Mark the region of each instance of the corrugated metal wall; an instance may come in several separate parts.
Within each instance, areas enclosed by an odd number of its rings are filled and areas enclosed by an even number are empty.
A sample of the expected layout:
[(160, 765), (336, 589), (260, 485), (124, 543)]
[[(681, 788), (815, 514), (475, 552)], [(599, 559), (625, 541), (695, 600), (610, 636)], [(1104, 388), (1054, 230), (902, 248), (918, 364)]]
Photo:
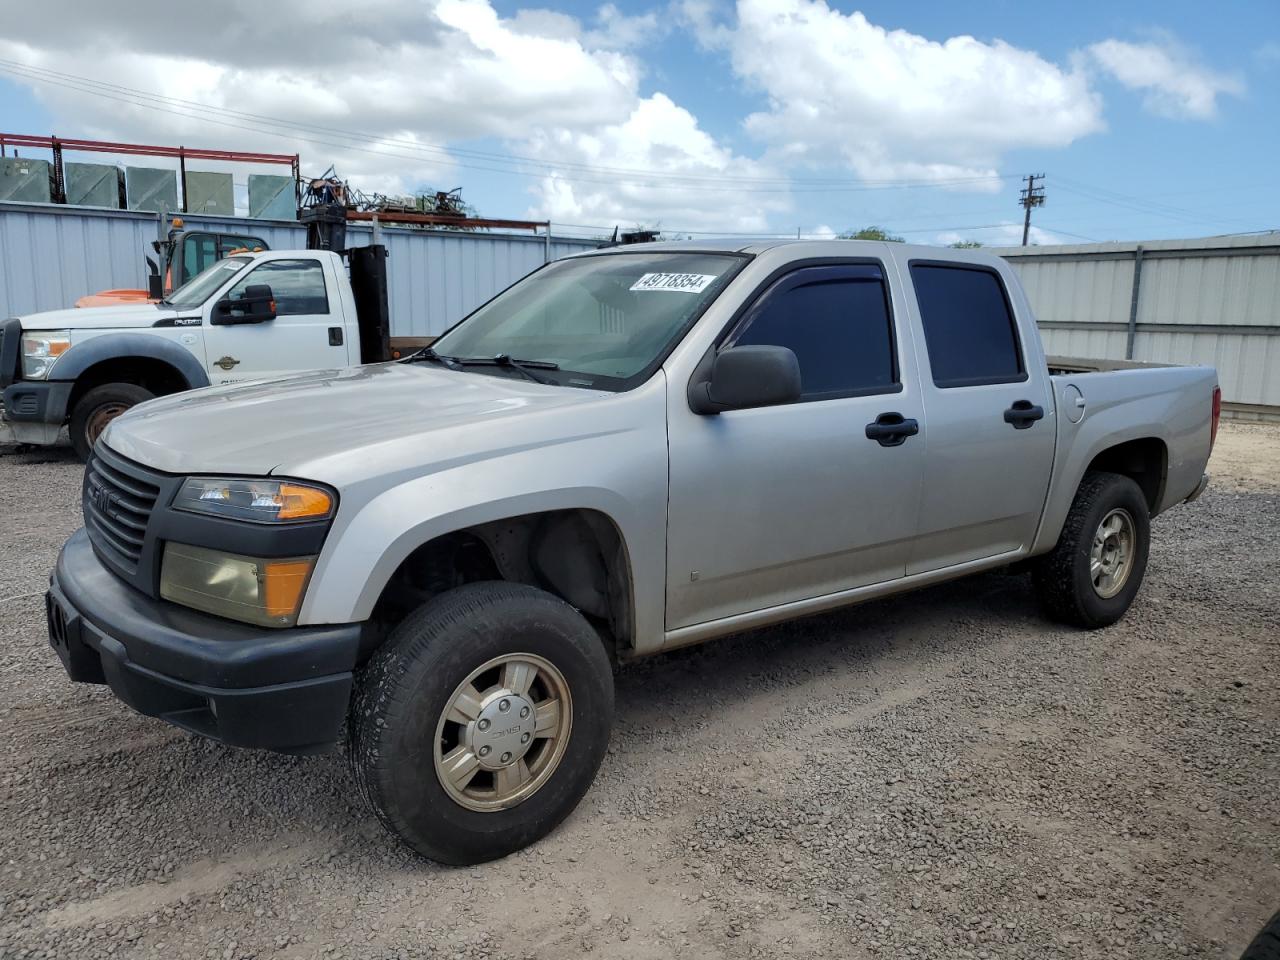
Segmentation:
[(1038, 319), (1048, 353), (1064, 356), (1190, 364), (1211, 364), (1218, 368), (1224, 399), (1232, 403), (1280, 406), (1280, 246), (1275, 235), (1142, 243), (1070, 245), (993, 250), (1008, 259), (1020, 275)]
[[(0, 318), (68, 307), (85, 294), (113, 288), (146, 287), (145, 255), (152, 255), (151, 242), (157, 238), (156, 217), (132, 212), (34, 204), (0, 204)], [(389, 250), (389, 293), (393, 336), (426, 336), (438, 334), (485, 300), (543, 263), (549, 247), (543, 236), (417, 230), (384, 226), (381, 237)], [(185, 215), (188, 228), (256, 234), (275, 250), (305, 247), (305, 227), (291, 222)], [(551, 259), (598, 246), (593, 241), (552, 237), (548, 252)], [(371, 225), (348, 225), (348, 245), (357, 246), (371, 242)]]

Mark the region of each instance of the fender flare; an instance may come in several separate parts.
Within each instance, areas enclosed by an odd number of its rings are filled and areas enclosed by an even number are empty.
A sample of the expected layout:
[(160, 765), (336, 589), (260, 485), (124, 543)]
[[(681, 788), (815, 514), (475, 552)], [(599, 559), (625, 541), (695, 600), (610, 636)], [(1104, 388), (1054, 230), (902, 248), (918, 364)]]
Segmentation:
[(186, 382), (188, 389), (211, 385), (209, 378), (200, 361), (187, 350), (161, 337), (138, 333), (105, 334), (73, 346), (59, 357), (52, 370), (54, 381), (75, 380), (89, 368), (105, 360), (136, 358), (152, 359), (167, 363), (178, 371)]

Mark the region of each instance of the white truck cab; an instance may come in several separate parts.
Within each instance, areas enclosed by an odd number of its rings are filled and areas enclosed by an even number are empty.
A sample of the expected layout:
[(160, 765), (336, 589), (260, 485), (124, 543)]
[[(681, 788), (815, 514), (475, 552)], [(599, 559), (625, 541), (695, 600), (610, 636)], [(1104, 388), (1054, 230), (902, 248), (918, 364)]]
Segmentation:
[[(109, 421), (132, 406), (151, 397), (197, 387), (271, 378), (307, 369), (340, 368), (381, 357), (362, 357), (358, 310), (343, 258), (329, 250), (273, 251), (238, 254), (216, 262), (159, 302), (51, 311), (10, 319), (0, 327), (0, 385), (3, 389), (4, 415), (19, 443), (54, 444), (63, 425), (70, 423), (71, 441), (83, 459)], [(385, 283), (381, 299), (385, 314)]]

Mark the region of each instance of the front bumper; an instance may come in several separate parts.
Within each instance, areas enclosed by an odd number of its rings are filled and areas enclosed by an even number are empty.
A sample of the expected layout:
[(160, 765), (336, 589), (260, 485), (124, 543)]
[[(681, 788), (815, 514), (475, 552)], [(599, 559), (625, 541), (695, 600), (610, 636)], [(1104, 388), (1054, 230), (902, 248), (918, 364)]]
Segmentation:
[(108, 684), (116, 696), (135, 710), (230, 745), (297, 753), (321, 752), (336, 742), (345, 717), (364, 630), (361, 624), (265, 630), (207, 615), (149, 597), (123, 583), (99, 561), (83, 528), (69, 539), (59, 555), (46, 600), (50, 641), (72, 681)]
[(19, 380), (3, 389), (4, 417), (10, 424), (16, 439), (20, 442), (47, 444), (56, 442), (59, 431), (66, 419), (68, 402), (74, 385), (72, 381), (27, 381)]

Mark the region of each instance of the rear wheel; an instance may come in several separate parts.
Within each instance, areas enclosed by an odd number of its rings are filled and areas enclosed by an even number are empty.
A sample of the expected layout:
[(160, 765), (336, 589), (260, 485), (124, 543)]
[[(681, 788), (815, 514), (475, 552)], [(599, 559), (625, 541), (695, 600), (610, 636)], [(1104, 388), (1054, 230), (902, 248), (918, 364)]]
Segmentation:
[(1276, 913), (1270, 920), (1245, 950), (1239, 960), (1280, 960), (1280, 913)]
[(447, 864), (472, 864), (504, 856), (545, 836), (574, 809), (591, 784), (607, 747), (613, 711), (612, 670), (600, 637), (574, 608), (546, 592), (520, 584), (486, 582), (466, 585), (434, 598), (403, 621), (362, 672), (353, 701), (349, 730), (349, 758), (356, 784), (382, 823), (418, 852)]
[(1140, 488), (1131, 478), (1114, 473), (1090, 472), (1083, 478), (1055, 549), (1035, 562), (1032, 572), (1034, 586), (1046, 612), (1056, 620), (1091, 629), (1111, 625), (1124, 615), (1140, 588), (1148, 558), (1150, 527), (1148, 505)]
[(87, 461), (94, 445), (102, 432), (110, 422), (133, 406), (153, 398), (154, 394), (139, 385), (127, 383), (108, 383), (89, 389), (77, 402), (72, 410), (69, 429), (72, 445), (78, 457), (83, 461)]

